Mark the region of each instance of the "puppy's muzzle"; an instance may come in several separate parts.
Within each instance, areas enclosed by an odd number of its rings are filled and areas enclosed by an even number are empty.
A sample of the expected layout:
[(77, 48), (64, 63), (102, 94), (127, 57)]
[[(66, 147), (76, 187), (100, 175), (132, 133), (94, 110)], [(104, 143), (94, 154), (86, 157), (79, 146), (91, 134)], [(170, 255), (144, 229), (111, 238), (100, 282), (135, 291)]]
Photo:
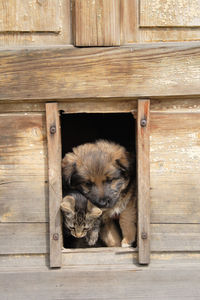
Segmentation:
[(111, 204), (111, 199), (108, 197), (102, 197), (104, 198), (99, 198), (96, 204), (96, 206), (97, 204), (99, 208), (109, 208)]

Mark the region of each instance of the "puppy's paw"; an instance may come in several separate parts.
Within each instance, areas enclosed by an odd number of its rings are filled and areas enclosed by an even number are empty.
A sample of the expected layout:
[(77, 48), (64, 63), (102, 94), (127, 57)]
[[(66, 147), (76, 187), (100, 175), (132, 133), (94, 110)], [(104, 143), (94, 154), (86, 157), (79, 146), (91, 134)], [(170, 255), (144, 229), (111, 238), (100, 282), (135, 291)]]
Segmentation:
[(126, 248), (131, 247), (131, 243), (128, 243), (126, 239), (127, 238), (123, 238), (123, 240), (121, 242), (121, 247)]

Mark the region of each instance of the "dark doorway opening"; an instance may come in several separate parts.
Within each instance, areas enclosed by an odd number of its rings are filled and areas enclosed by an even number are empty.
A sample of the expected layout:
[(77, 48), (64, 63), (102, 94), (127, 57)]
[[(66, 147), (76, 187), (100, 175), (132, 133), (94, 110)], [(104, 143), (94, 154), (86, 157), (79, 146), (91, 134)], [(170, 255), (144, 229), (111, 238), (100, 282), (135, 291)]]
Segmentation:
[[(135, 134), (136, 130), (136, 122), (131, 113), (86, 113), (66, 114), (61, 112), (61, 128), (62, 150), (62, 158), (67, 152), (71, 152), (73, 148), (82, 144), (90, 142), (94, 142), (97, 140), (102, 139), (114, 142), (121, 145), (125, 147), (127, 151), (133, 153), (134, 157), (136, 154), (136, 138)], [(76, 239), (71, 236), (66, 237), (63, 229), (63, 243), (65, 248), (76, 248), (87, 247), (82, 239)], [(105, 246), (100, 241), (96, 246)]]

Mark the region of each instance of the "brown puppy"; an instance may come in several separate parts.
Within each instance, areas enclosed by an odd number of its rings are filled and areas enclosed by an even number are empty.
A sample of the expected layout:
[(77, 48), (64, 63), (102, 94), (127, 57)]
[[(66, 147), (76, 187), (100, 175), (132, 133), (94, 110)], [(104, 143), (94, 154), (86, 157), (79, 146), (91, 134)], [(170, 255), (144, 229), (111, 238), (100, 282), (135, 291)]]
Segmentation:
[(102, 217), (105, 225), (102, 235), (104, 240), (108, 246), (119, 246), (119, 238), (116, 237), (117, 233), (113, 226), (110, 226), (112, 218), (119, 214), (119, 221), (122, 232), (123, 238), (121, 245), (125, 247), (130, 245), (135, 240), (136, 228), (135, 188), (134, 180), (131, 175), (132, 173), (132, 163), (129, 155), (126, 151), (124, 147), (114, 143), (102, 140), (95, 143), (87, 143), (74, 148), (72, 153), (67, 153), (63, 159), (62, 164), (64, 181), (68, 188), (77, 190), (96, 206), (102, 209), (103, 213)]

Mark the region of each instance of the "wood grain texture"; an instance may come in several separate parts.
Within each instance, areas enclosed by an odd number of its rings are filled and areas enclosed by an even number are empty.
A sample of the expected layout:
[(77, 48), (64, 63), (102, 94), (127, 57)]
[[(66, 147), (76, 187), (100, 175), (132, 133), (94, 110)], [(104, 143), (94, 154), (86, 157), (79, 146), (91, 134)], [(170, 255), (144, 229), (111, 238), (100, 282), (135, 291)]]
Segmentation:
[(200, 0), (178, 0), (180, 1), (172, 0), (168, 0), (164, 2), (161, 0), (140, 0), (140, 26), (151, 27), (179, 27), (177, 26), (186, 27), (191, 27), (200, 26), (200, 17), (199, 13), (200, 7)]
[(75, 46), (113, 46), (120, 45), (120, 0), (75, 0)]
[(9, 223), (5, 224), (1, 223), (0, 226), (0, 254), (28, 254), (35, 253), (33, 254), (45, 253), (49, 252), (48, 241), (48, 225), (45, 223)]
[(139, 17), (137, 5), (138, 7), (138, 5), (136, 0), (121, 0), (120, 13), (120, 18), (121, 24), (120, 22), (121, 32), (121, 45), (137, 42), (139, 37), (138, 36), (139, 31), (138, 30), (138, 22), (139, 24), (138, 17)]
[(200, 135), (200, 113), (181, 113), (151, 113), (151, 138), (150, 143), (151, 173), (151, 223), (200, 223), (200, 187), (199, 183), (200, 171), (200, 145), (199, 141)]
[(0, 26), (0, 32), (12, 32), (16, 31), (21, 32), (44, 31), (59, 32), (61, 28), (61, 21), (60, 23), (61, 15), (61, 0), (56, 1), (52, 0), (28, 0), (2, 0), (0, 4), (0, 20), (1, 18)]
[(149, 148), (150, 124), (150, 118), (149, 114), (150, 110), (150, 99), (145, 99), (143, 100), (138, 100), (137, 125), (137, 180), (137, 184), (138, 212), (137, 210), (138, 218), (138, 238), (139, 264), (148, 264), (150, 261), (150, 171)]
[(16, 46), (37, 45), (41, 46), (41, 45), (72, 44), (71, 10), (70, 4), (70, 0), (28, 0), (2, 0), (0, 4), (0, 29), (1, 33), (0, 38), (0, 47)]
[[(184, 0), (176, 1), (176, 5), (169, 5), (173, 0), (165, 1), (165, 3), (159, 0), (152, 1), (142, 0), (149, 4), (147, 8), (142, 11), (144, 22), (148, 21), (151, 27), (142, 27), (140, 24), (140, 11), (143, 6), (140, 0), (121, 0), (121, 45), (135, 42), (138, 43), (152, 43), (167, 42), (200, 41), (200, 30), (198, 26), (182, 27), (180, 25), (176, 26), (164, 27), (155, 27), (156, 22), (168, 24), (184, 24), (184, 22), (191, 23), (199, 22), (199, 16), (192, 18), (193, 15), (198, 14), (198, 9), (194, 12), (194, 6), (199, 7), (198, 0), (190, 0), (188, 5), (188, 0)], [(183, 15), (181, 11), (185, 11)], [(162, 4), (159, 7), (158, 4)]]
[(156, 47), (151, 46), (115, 48), (56, 48), (40, 50), (37, 49), (33, 50), (0, 51), (1, 62), (0, 71), (3, 75), (0, 80), (0, 100), (49, 99), (83, 98), (122, 97), (141, 97), (199, 95), (200, 93), (200, 78), (199, 74), (200, 64), (200, 45), (197, 43), (189, 45), (180, 45)]
[(61, 144), (60, 121), (59, 116), (58, 107), (57, 103), (46, 103), (46, 121), (47, 129), (48, 151), (48, 163), (49, 185), (49, 219), (50, 241), (50, 267), (61, 267), (61, 247), (62, 241), (61, 228), (61, 224), (60, 205), (62, 198), (62, 190), (61, 167)]
[(70, 268), (71, 269), (55, 270), (47, 271), (43, 269), (39, 270), (16, 271), (0, 273), (0, 286), (2, 299), (18, 299), (23, 300), (32, 299), (51, 299), (86, 300), (98, 300), (102, 299), (107, 300), (111, 299), (124, 300), (138, 299), (143, 300), (149, 299), (150, 300), (156, 299), (163, 300), (175, 299), (194, 300), (199, 299), (200, 295), (199, 285), (200, 277), (199, 267), (194, 269), (190, 266), (185, 265), (185, 269), (175, 269), (171, 266), (167, 266), (163, 263), (160, 268), (152, 269), (143, 268), (142, 270), (128, 269), (122, 269), (118, 270), (117, 267), (114, 269), (107, 268), (102, 270), (94, 269), (83, 270)]
[(46, 133), (44, 115), (40, 113), (15, 113), (11, 114), (0, 114), (0, 132), (1, 130), (0, 140), (0, 222), (43, 222), (47, 221), (47, 167)]
[(151, 250), (154, 251), (200, 251), (200, 224), (151, 224)]

